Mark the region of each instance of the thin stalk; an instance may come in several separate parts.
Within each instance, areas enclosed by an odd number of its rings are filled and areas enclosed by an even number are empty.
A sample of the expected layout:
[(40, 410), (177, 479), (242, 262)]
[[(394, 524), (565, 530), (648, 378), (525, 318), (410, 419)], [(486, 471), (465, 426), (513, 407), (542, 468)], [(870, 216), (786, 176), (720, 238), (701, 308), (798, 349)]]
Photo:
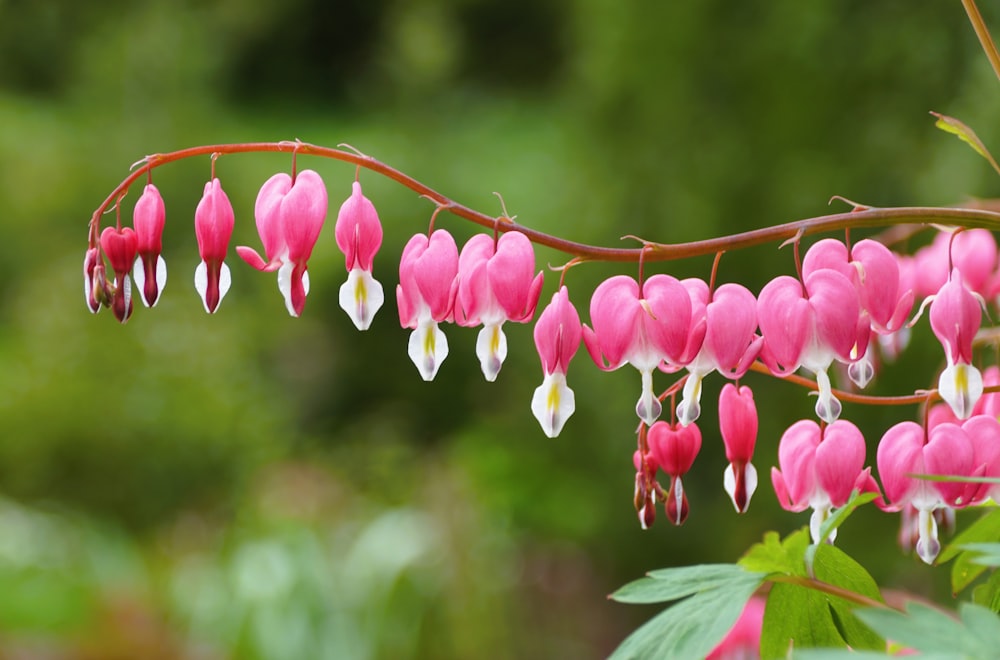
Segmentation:
[(971, 23), (983, 49), (996, 75), (1000, 80), (1000, 54), (989, 32), (974, 0), (962, 0), (962, 4), (965, 9)]
[(573, 256), (582, 261), (633, 262), (660, 262), (700, 256), (787, 240), (794, 237), (853, 228), (880, 227), (908, 224), (934, 224), (984, 228), (1000, 231), (1000, 213), (981, 209), (920, 207), (878, 208), (820, 216), (712, 239), (674, 244), (647, 242), (640, 248), (617, 248), (597, 246), (567, 240), (509, 221), (498, 222), (498, 218), (480, 212), (458, 203), (406, 174), (374, 158), (349, 151), (297, 142), (275, 142), (204, 145), (167, 153), (150, 155), (138, 163), (133, 171), (114, 189), (94, 212), (90, 224), (90, 245), (97, 246), (102, 214), (115, 204), (134, 182), (156, 167), (188, 158), (216, 154), (276, 152), (319, 156), (353, 164), (384, 176), (428, 199), (451, 214), (487, 228), (505, 232), (518, 229), (533, 242)]

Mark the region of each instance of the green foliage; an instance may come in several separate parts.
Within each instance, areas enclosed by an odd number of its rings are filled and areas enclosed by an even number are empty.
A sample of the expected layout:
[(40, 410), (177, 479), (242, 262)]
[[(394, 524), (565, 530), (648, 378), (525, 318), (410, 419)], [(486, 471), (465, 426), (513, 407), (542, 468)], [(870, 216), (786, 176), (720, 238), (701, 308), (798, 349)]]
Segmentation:
[(986, 147), (972, 129), (968, 126), (955, 118), (932, 112), (937, 119), (935, 126), (944, 131), (955, 135), (969, 146), (992, 165), (993, 169), (1000, 173), (1000, 167), (994, 159)]
[(1000, 621), (994, 613), (977, 605), (965, 603), (959, 607), (957, 620), (951, 615), (938, 609), (914, 602), (908, 604), (905, 613), (889, 610), (858, 610), (858, 617), (882, 635), (900, 644), (936, 658), (960, 658), (972, 660), (994, 657), (1000, 647)]
[(765, 576), (760, 573), (749, 572), (736, 565), (701, 565), (657, 571), (644, 578), (627, 585), (610, 596), (614, 600), (630, 603), (652, 603), (685, 598), (658, 615), (634, 632), (619, 646), (611, 657), (617, 660), (633, 658), (656, 658), (681, 659), (703, 657), (718, 643), (737, 620), (747, 601), (761, 584)]
[[(1000, 537), (1000, 509), (992, 509), (964, 529), (941, 552), (936, 563), (940, 565), (954, 559), (955, 561), (951, 568), (951, 582), (953, 593), (958, 594), (973, 582), (990, 566), (997, 566), (983, 560), (989, 558), (989, 553), (985, 552), (982, 544), (997, 541)], [(989, 550), (988, 545), (985, 550)]]

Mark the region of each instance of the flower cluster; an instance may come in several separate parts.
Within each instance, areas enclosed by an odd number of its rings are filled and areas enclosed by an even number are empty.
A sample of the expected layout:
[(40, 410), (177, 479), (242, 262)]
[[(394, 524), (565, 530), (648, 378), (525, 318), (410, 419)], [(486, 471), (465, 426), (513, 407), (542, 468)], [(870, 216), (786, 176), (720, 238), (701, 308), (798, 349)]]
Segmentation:
[[(751, 367), (783, 379), (802, 369), (815, 377), (817, 420), (798, 420), (778, 441), (778, 466), (771, 469), (771, 483), (782, 507), (792, 511), (813, 510), (810, 528), (817, 543), (822, 521), (856, 491), (877, 493), (880, 508), (905, 512), (904, 534), (926, 562), (938, 554), (935, 520), (953, 509), (978, 503), (1000, 492), (982, 484), (921, 479), (914, 476), (965, 477), (1000, 476), (1000, 394), (983, 395), (986, 387), (1000, 385), (1000, 370), (993, 366), (984, 376), (974, 364), (973, 345), (987, 300), (996, 300), (1000, 291), (996, 242), (989, 231), (940, 232), (931, 244), (910, 256), (897, 255), (872, 238), (849, 244), (829, 238), (814, 243), (799, 263), (796, 249), (797, 276), (780, 275), (764, 285), (757, 295), (741, 284), (688, 279), (658, 273), (647, 278), (616, 274), (600, 284), (590, 298), (588, 324), (583, 323), (562, 281), (534, 325), (534, 339), (544, 375), (529, 404), (545, 435), (556, 438), (575, 411), (575, 396), (567, 381), (568, 369), (582, 342), (598, 369), (609, 371), (630, 363), (640, 374), (638, 449), (634, 454), (636, 511), (644, 528), (653, 523), (658, 500), (672, 524), (681, 524), (690, 512), (683, 481), (701, 447), (702, 381), (714, 372), (727, 379), (718, 402), (719, 431), (729, 464), (724, 468), (723, 485), (737, 512), (745, 512), (759, 483), (753, 457), (757, 439), (757, 401), (742, 380)], [(532, 322), (545, 278), (536, 268), (533, 240), (504, 216), (494, 221), (494, 232), (473, 235), (461, 248), (446, 229), (413, 235), (400, 255), (396, 299), (400, 325), (411, 330), (407, 351), (422, 380), (434, 380), (449, 352), (443, 323), (480, 328), (475, 351), (486, 381), (496, 380), (509, 350), (503, 324)], [(876, 457), (885, 497), (865, 463), (866, 443), (859, 428), (841, 417), (843, 406), (829, 374), (844, 373), (860, 389), (875, 378), (880, 362), (893, 359), (907, 346), (910, 328), (925, 310), (945, 356), (936, 394), (945, 402), (930, 409), (923, 424), (903, 421), (884, 433)], [(235, 252), (254, 270), (277, 273), (278, 288), (290, 316), (302, 315), (310, 287), (308, 265), (329, 211), (326, 185), (316, 171), (275, 174), (260, 188), (253, 211), (264, 254), (242, 245)], [(156, 306), (167, 282), (167, 267), (161, 252), (166, 207), (156, 186), (148, 182), (134, 208), (133, 227), (93, 228), (84, 261), (85, 299), (92, 313), (107, 305), (123, 324), (133, 312), (133, 281), (144, 306)], [(358, 330), (367, 330), (384, 302), (383, 287), (372, 274), (383, 236), (377, 211), (356, 179), (336, 218), (335, 239), (345, 258), (347, 279), (339, 291), (339, 303)], [(232, 284), (227, 258), (235, 221), (233, 207), (214, 172), (193, 215), (200, 260), (193, 282), (207, 313), (216, 313)], [(672, 384), (660, 394), (653, 383), (657, 373), (674, 375)], [(660, 420), (667, 398), (674, 405), (669, 422)], [(656, 479), (661, 471), (670, 479), (666, 489)], [(922, 301), (915, 319), (907, 322), (916, 301)]]

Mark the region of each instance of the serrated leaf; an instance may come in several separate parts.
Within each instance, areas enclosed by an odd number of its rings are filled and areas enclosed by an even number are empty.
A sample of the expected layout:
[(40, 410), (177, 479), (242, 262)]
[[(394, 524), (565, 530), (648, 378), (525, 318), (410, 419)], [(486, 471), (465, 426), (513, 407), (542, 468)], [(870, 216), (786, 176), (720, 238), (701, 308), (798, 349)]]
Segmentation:
[(956, 657), (977, 659), (995, 657), (1000, 644), (1000, 620), (989, 610), (973, 604), (962, 604), (959, 621), (947, 613), (919, 603), (910, 602), (905, 613), (892, 610), (870, 609), (856, 610), (857, 616), (879, 633), (904, 646), (920, 651), (923, 657), (927, 654), (938, 654), (942, 657)]
[(988, 161), (995, 170), (1000, 174), (1000, 167), (982, 142), (971, 128), (957, 119), (934, 112), (930, 112), (936, 119), (935, 126), (944, 131), (956, 135), (960, 139), (971, 147), (979, 154)]
[(775, 573), (804, 576), (806, 572), (803, 558), (810, 541), (808, 530), (804, 528), (791, 534), (783, 542), (776, 532), (769, 532), (765, 534), (763, 541), (752, 546), (737, 563), (750, 572), (770, 574)]
[(942, 564), (948, 561), (963, 551), (962, 546), (970, 543), (1000, 541), (1000, 509), (993, 509), (967, 527), (953, 539), (951, 543), (943, 549), (937, 560), (936, 564)]
[(712, 564), (662, 569), (650, 572), (648, 576), (627, 584), (609, 596), (613, 600), (624, 603), (654, 603), (675, 600), (710, 589), (738, 587), (746, 583), (760, 584), (765, 576), (761, 574), (749, 572), (737, 564)]
[(736, 622), (746, 603), (760, 584), (759, 576), (749, 579), (753, 574), (744, 572), (747, 577), (729, 581), (726, 585), (698, 592), (670, 607), (633, 632), (611, 655), (612, 660), (622, 660), (634, 658), (645, 658), (684, 659), (705, 657), (722, 639)]

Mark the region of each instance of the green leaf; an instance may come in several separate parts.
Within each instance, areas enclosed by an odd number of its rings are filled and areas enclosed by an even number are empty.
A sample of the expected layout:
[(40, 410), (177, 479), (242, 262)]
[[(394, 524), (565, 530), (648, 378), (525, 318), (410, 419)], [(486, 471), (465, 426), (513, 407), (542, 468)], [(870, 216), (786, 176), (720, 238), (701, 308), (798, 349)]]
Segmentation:
[[(861, 493), (854, 491), (848, 501), (825, 520), (820, 527), (819, 534), (822, 543), (856, 510), (860, 506), (875, 500), (879, 496), (874, 493)], [(811, 572), (818, 544), (812, 544), (805, 550), (804, 561), (807, 572)]]
[(976, 543), (997, 541), (1000, 537), (1000, 509), (993, 509), (984, 515), (957, 535), (948, 546), (946, 546), (937, 559), (936, 564), (940, 565), (957, 557), (956, 561), (951, 570), (952, 591), (956, 594), (963, 590), (984, 572), (986, 566), (974, 561), (975, 554), (968, 551), (968, 545)]
[(947, 613), (919, 603), (909, 603), (905, 613), (892, 610), (865, 609), (856, 611), (858, 616), (880, 634), (904, 646), (920, 651), (923, 657), (935, 653), (934, 657), (949, 657), (979, 659), (995, 657), (1000, 646), (1000, 620), (991, 610), (967, 602), (960, 607), (958, 621)]
[(760, 584), (761, 576), (743, 571), (743, 577), (731, 580), (722, 585), (700, 591), (665, 610), (634, 632), (616, 649), (611, 658), (615, 660), (642, 658), (686, 659), (704, 657), (717, 645), (735, 623), (746, 603)]
[(627, 584), (609, 596), (613, 600), (624, 603), (654, 603), (675, 600), (706, 590), (736, 586), (749, 582), (760, 584), (765, 576), (763, 574), (751, 573), (737, 564), (712, 564), (663, 569), (650, 572), (648, 576)]
[(977, 604), (987, 608), (994, 612), (1000, 612), (1000, 572), (994, 571), (986, 581), (975, 588), (972, 593), (972, 600)]
[[(806, 583), (791, 583), (777, 582), (771, 590), (765, 614), (761, 646), (762, 658), (785, 658), (789, 648), (826, 647), (885, 650), (885, 640), (858, 619), (853, 612), (854, 604), (844, 599), (813, 588)], [(815, 579), (878, 601), (882, 600), (876, 583), (863, 567), (838, 548), (828, 544), (821, 544), (815, 553)]]
[(937, 119), (935, 126), (944, 131), (955, 135), (974, 149), (979, 154), (989, 162), (996, 171), (1000, 172), (1000, 168), (985, 146), (972, 129), (962, 122), (954, 118), (934, 112), (931, 112)]
[(995, 567), (1000, 566), (1000, 543), (968, 543), (962, 547), (972, 554), (971, 561), (984, 567)]
[(767, 574), (776, 573), (790, 575), (807, 576), (803, 560), (806, 550), (810, 543), (809, 532), (804, 528), (791, 534), (783, 541), (775, 531), (766, 533), (762, 542), (752, 546), (737, 563), (748, 571)]

